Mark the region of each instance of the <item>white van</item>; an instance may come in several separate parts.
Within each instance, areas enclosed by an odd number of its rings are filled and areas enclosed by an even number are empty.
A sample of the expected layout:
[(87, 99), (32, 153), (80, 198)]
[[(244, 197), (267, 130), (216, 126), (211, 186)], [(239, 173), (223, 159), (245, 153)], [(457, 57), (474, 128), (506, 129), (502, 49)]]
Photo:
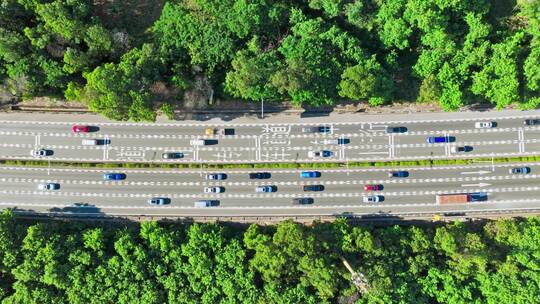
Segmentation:
[(205, 140), (203, 139), (194, 139), (190, 141), (190, 144), (194, 146), (201, 146), (206, 144)]
[(87, 146), (94, 146), (98, 145), (98, 140), (96, 139), (83, 139), (82, 141), (82, 145)]
[(214, 207), (219, 206), (219, 200), (199, 200), (201, 201), (196, 201), (194, 204), (195, 207)]

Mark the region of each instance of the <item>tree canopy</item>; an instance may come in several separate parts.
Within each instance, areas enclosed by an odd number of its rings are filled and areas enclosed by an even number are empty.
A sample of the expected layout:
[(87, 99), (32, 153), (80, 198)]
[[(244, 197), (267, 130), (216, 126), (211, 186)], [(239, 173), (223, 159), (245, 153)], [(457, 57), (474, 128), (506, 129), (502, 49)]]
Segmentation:
[[(331, 106), (343, 99), (365, 101), (374, 106), (416, 96), (419, 102), (438, 102), (443, 110), (456, 110), (471, 103), (488, 102), (500, 109), (515, 104), (525, 109), (536, 108), (540, 103), (540, 4), (536, 1), (518, 1), (514, 7), (511, 1), (425, 0), (305, 0), (293, 1), (257, 0), (217, 0), (165, 1), (160, 15), (122, 22), (125, 18), (115, 18), (114, 10), (134, 14), (141, 10), (130, 8), (130, 1), (114, 3), (114, 8), (89, 0), (3, 0), (0, 9), (0, 80), (16, 83), (22, 97), (49, 95), (79, 100), (94, 110), (114, 119), (153, 120), (164, 104), (156, 86), (176, 93), (167, 104), (172, 104), (202, 76), (208, 80), (217, 99), (239, 98), (254, 102), (289, 100), (296, 104), (315, 106)], [(147, 65), (135, 65), (132, 69), (153, 69), (151, 75), (146, 71), (127, 71), (122, 66), (134, 56), (142, 56), (144, 45), (152, 45), (152, 52), (145, 55)], [(143, 73), (145, 84), (135, 80)], [(98, 89), (98, 83), (106, 84), (111, 87)], [(148, 27), (134, 26), (133, 21)]]
[[(211, 223), (207, 224), (159, 223), (155, 222), (125, 223), (62, 221), (38, 221), (20, 220), (8, 210), (0, 214), (0, 302), (5, 303), (290, 303), (522, 303), (534, 303), (540, 296), (540, 220), (537, 216), (524, 219), (503, 219), (487, 222), (437, 224), (417, 226), (389, 226), (351, 225), (341, 218), (332, 223), (314, 223), (308, 227), (288, 220), (274, 226), (243, 226)], [(365, 275), (368, 283), (368, 292), (360, 295), (350, 279), (351, 275), (341, 262), (344, 258), (356, 271)]]

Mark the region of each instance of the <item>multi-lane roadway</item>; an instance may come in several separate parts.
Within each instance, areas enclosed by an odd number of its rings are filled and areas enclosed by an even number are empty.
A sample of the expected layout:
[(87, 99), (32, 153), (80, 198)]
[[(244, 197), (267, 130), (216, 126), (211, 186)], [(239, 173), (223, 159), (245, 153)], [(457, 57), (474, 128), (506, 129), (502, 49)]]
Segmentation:
[[(294, 123), (238, 123), (226, 124), (196, 123), (163, 123), (151, 124), (137, 123), (24, 121), (0, 120), (0, 159), (34, 159), (30, 152), (37, 149), (47, 149), (54, 153), (44, 159), (68, 161), (119, 162), (174, 162), (207, 163), (286, 162), (388, 160), (419, 159), (434, 159), (464, 157), (530, 155), (540, 153), (540, 125), (525, 125), (524, 120), (539, 118), (537, 113), (499, 117), (495, 119), (477, 118), (468, 118), (409, 120), (374, 122)], [(206, 136), (205, 129), (209, 127), (234, 129), (235, 135), (224, 135)], [(455, 137), (455, 141), (450, 143), (427, 143), (426, 138), (437, 136)], [(95, 132), (75, 133), (70, 130), (74, 124), (94, 126)], [(185, 156), (181, 159), (169, 160), (162, 158), (162, 153), (180, 152)], [(95, 146), (86, 146), (82, 144), (83, 139), (99, 139), (109, 143)], [(308, 157), (311, 151), (330, 151), (331, 156), (315, 158)], [(387, 127), (404, 127), (407, 131), (403, 133), (387, 133)], [(193, 139), (209, 139), (211, 144), (199, 146), (191, 144)], [(476, 122), (494, 122), (493, 128), (475, 128)], [(311, 127), (324, 127), (326, 132), (306, 132), (302, 130)], [(347, 139), (347, 144), (330, 144), (328, 139)], [(453, 152), (453, 147), (473, 147), (469, 152)]]
[[(390, 169), (343, 169), (317, 170), (322, 173), (320, 178), (300, 179), (298, 170), (264, 170), (272, 175), (270, 179), (260, 180), (250, 180), (248, 174), (255, 171), (236, 170), (214, 171), (227, 174), (227, 179), (218, 181), (205, 180), (205, 173), (190, 171), (151, 169), (110, 170), (100, 169), (0, 167), (0, 181), (3, 186), (0, 192), (2, 206), (15, 206), (19, 208), (46, 211), (71, 210), (75, 207), (83, 208), (78, 212), (116, 212), (137, 215), (149, 214), (174, 215), (273, 215), (277, 214), (300, 215), (320, 215), (349, 212), (361, 213), (386, 212), (392, 213), (424, 211), (439, 212), (462, 210), (485, 210), (521, 208), (540, 208), (540, 163), (518, 164), (481, 164), (474, 166), (457, 166), (426, 168), (399, 168), (410, 173), (408, 178), (387, 177)], [(489, 201), (450, 206), (440, 206), (435, 203), (435, 195), (442, 193), (460, 193), (465, 192), (487, 192)], [(194, 208), (194, 202), (199, 200), (219, 200), (220, 204), (217, 208)], [(170, 205), (162, 206), (151, 206), (146, 201), (152, 197), (166, 197), (171, 199)], [(121, 172), (126, 174), (126, 179), (119, 181), (103, 181), (103, 173)], [(261, 185), (275, 185), (278, 192), (268, 193), (256, 193), (255, 188)], [(364, 203), (362, 198), (371, 195), (384, 195), (384, 201), (377, 203)], [(325, 190), (320, 192), (303, 192), (303, 185), (324, 185)], [(39, 190), (38, 185), (44, 183), (60, 183), (60, 190)], [(313, 204), (301, 206), (292, 204), (293, 198), (313, 198)], [(531, 169), (530, 174), (510, 174), (509, 169), (525, 166)], [(204, 193), (203, 189), (210, 186), (220, 186), (226, 188), (224, 193)], [(383, 184), (382, 191), (364, 191), (365, 184)]]
[[(478, 163), (474, 165), (442, 167), (383, 168), (377, 169), (349, 168), (322, 170), (319, 178), (300, 178), (300, 170), (230, 170), (210, 172), (182, 170), (148, 169), (100, 169), (62, 168), (0, 167), (0, 206), (43, 212), (70, 212), (96, 214), (179, 216), (290, 216), (356, 214), (384, 214), (399, 215), (423, 212), (430, 213), (540, 209), (540, 167), (539, 163), (521, 164), (502, 164)], [(281, 121), (258, 121), (159, 123), (122, 123), (99, 120), (73, 119), (8, 119), (9, 115), (0, 114), (0, 159), (31, 159), (104, 162), (153, 162), (228, 163), (336, 161), (343, 162), (367, 160), (436, 159), (464, 157), (540, 155), (540, 125), (523, 123), (528, 119), (539, 119), (540, 111), (530, 112), (489, 113), (456, 115), (438, 114), (421, 118), (378, 119), (362, 116), (351, 116), (347, 119), (297, 119), (288, 123)], [(488, 201), (454, 205), (439, 205), (435, 203), (435, 194), (487, 192)], [(205, 130), (209, 128), (233, 128), (236, 134), (207, 136)], [(219, 200), (219, 207), (195, 208), (194, 203), (201, 200)], [(170, 198), (170, 203), (163, 206), (148, 205), (147, 200), (154, 197)], [(104, 173), (124, 173), (126, 178), (119, 181), (107, 181), (102, 178)], [(94, 126), (93, 132), (84, 133), (71, 132), (74, 124)], [(272, 178), (261, 180), (249, 179), (248, 175), (255, 172), (269, 172)], [(84, 139), (104, 139), (108, 144), (94, 146), (81, 144)], [(225, 173), (228, 179), (216, 180), (204, 179), (207, 173)], [(166, 152), (181, 152), (184, 158), (171, 160), (161, 158)], [(32, 156), (30, 152), (41, 149), (53, 151), (52, 155), (44, 157)], [(277, 192), (267, 193), (255, 192), (257, 186), (275, 186)], [(452, 142), (428, 143), (428, 137), (456, 138)], [(294, 198), (310, 198), (314, 203), (307, 205), (293, 205)], [(511, 174), (510, 169), (525, 166), (531, 169), (527, 174)], [(408, 177), (388, 177), (390, 170), (408, 171)], [(59, 190), (41, 190), (39, 184), (58, 183)], [(330, 157), (311, 158), (312, 151), (330, 151)], [(224, 187), (224, 193), (204, 193), (204, 187)], [(323, 185), (325, 191), (305, 192), (304, 186)], [(385, 199), (375, 203), (364, 202), (365, 197), (379, 195)], [(214, 145), (192, 145), (195, 139), (210, 139)], [(381, 191), (365, 191), (365, 185), (382, 185)], [(388, 127), (406, 128), (406, 132), (388, 133)], [(453, 152), (456, 147), (473, 147), (469, 152)], [(492, 123), (492, 127), (480, 128), (475, 126), (479, 122)], [(345, 144), (329, 143), (336, 139), (347, 139)], [(323, 128), (323, 132), (304, 130), (312, 127)]]

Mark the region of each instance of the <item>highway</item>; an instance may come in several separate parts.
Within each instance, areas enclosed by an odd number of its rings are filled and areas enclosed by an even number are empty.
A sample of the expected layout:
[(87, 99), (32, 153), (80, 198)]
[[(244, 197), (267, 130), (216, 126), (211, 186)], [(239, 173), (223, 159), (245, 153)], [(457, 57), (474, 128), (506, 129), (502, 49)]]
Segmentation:
[[(225, 181), (207, 181), (204, 177), (206, 172), (180, 170), (146, 169), (108, 170), (104, 169), (0, 167), (0, 179), (2, 183), (0, 207), (15, 207), (25, 210), (87, 212), (91, 213), (110, 212), (129, 215), (207, 215), (235, 216), (280, 215), (296, 216), (311, 215), (327, 215), (339, 213), (382, 213), (444, 212), (474, 210), (499, 210), (531, 208), (540, 208), (540, 163), (525, 164), (531, 168), (531, 174), (509, 174), (509, 169), (518, 166), (507, 164), (481, 164), (473, 166), (454, 166), (427, 168), (399, 168), (409, 172), (409, 178), (391, 178), (387, 176), (389, 169), (341, 169), (319, 170), (322, 174), (321, 178), (301, 179), (297, 170), (266, 170), (260, 171), (232, 170), (218, 171), (229, 175)], [(488, 192), (488, 201), (464, 204), (441, 206), (435, 203), (435, 193), (459, 193)], [(216, 199), (221, 202), (219, 207), (195, 208), (194, 202), (202, 199)], [(171, 204), (164, 206), (154, 206), (147, 204), (146, 200), (152, 197), (171, 197)], [(109, 172), (123, 172), (128, 177), (121, 181), (104, 181), (102, 175)], [(272, 172), (272, 178), (267, 180), (249, 180), (248, 172)], [(292, 198), (309, 197), (314, 199), (314, 205), (298, 206), (292, 205)], [(274, 193), (255, 193), (255, 187), (259, 185), (277, 185), (278, 191)], [(384, 195), (385, 201), (377, 203), (362, 203), (362, 197), (374, 194)], [(61, 184), (60, 190), (37, 190), (37, 184), (51, 182)], [(303, 192), (302, 185), (323, 184), (326, 191), (318, 192)], [(225, 193), (214, 194), (202, 193), (205, 186), (225, 186)], [(365, 192), (362, 187), (366, 184), (383, 184), (384, 190), (375, 192)]]
[[(36, 149), (53, 149), (54, 155), (41, 158), (62, 161), (127, 162), (163, 162), (216, 163), (341, 161), (435, 159), (470, 157), (532, 155), (540, 154), (540, 126), (525, 126), (524, 119), (540, 117), (540, 112), (534, 111), (493, 118), (468, 118), (436, 119), (400, 120), (373, 122), (346, 121), (342, 122), (312, 122), (276, 123), (252, 122), (208, 123), (204, 122), (148, 124), (144, 123), (79, 121), (71, 122), (27, 120), (0, 120), (0, 159), (36, 159), (29, 153)], [(206, 127), (235, 129), (235, 135), (205, 136)], [(428, 136), (452, 136), (456, 138), (455, 142), (430, 144), (425, 141)], [(98, 131), (89, 133), (72, 133), (71, 126), (75, 124), (95, 126)], [(308, 157), (308, 151), (331, 150), (332, 157), (312, 159)], [(110, 144), (84, 147), (81, 143), (83, 139), (96, 139), (109, 140)], [(185, 158), (172, 160), (161, 159), (164, 152), (182, 152)], [(474, 126), (477, 121), (496, 121), (496, 128), (478, 129)], [(215, 144), (203, 146), (190, 145), (190, 140), (199, 138), (208, 139)], [(473, 146), (473, 151), (465, 153), (451, 153), (452, 146)], [(301, 129), (314, 126), (327, 128), (329, 132), (315, 133), (305, 133)], [(326, 139), (348, 138), (349, 143), (344, 145), (326, 144)], [(407, 127), (406, 133), (387, 133), (386, 127)]]
[[(228, 170), (208, 172), (196, 170), (150, 169), (96, 169), (57, 167), (0, 166), (0, 208), (15, 208), (20, 211), (53, 212), (72, 214), (135, 216), (206, 216), (211, 217), (256, 216), (318, 216), (382, 214), (396, 216), (416, 213), (489, 212), (540, 209), (540, 163), (518, 164), (495, 164), (479, 162), (474, 165), (436, 167), (384, 168), (345, 168), (321, 170), (321, 178), (300, 178), (298, 170)], [(0, 113), (0, 159), (35, 159), (60, 161), (193, 163), (198, 164), (221, 163), (251, 163), (337, 161), (341, 162), (386, 160), (470, 158), (480, 157), (540, 155), (540, 125), (525, 125), (523, 120), (540, 118), (540, 111), (506, 111), (478, 113), (443, 113), (419, 115), (349, 115), (307, 118), (277, 116), (262, 120), (241, 117), (230, 121), (222, 120), (148, 123), (112, 122), (92, 115), (43, 115), (37, 116)], [(440, 205), (435, 203), (435, 194), (488, 192), (488, 201), (464, 204)], [(205, 136), (205, 128), (234, 128), (235, 135)], [(426, 138), (431, 136), (455, 137), (455, 141), (448, 143), (427, 143)], [(218, 207), (196, 208), (193, 203), (199, 200), (219, 200)], [(171, 198), (170, 204), (163, 206), (148, 205), (147, 200), (153, 197)], [(265, 180), (250, 180), (247, 175), (253, 172), (271, 172), (272, 178)], [(119, 181), (104, 181), (104, 173), (126, 173), (127, 179)], [(106, 139), (110, 144), (95, 146), (82, 146), (82, 139)], [(312, 159), (308, 157), (309, 151), (330, 150), (332, 157)], [(95, 130), (89, 133), (73, 133), (70, 128), (75, 124), (92, 126)], [(225, 173), (229, 178), (219, 181), (205, 180), (206, 173)], [(164, 152), (182, 152), (185, 158), (172, 160), (161, 159)], [(509, 174), (510, 168), (524, 166), (532, 168), (530, 174)], [(40, 157), (31, 156), (31, 150), (48, 149), (54, 152), (52, 156)], [(408, 178), (388, 177), (389, 170), (405, 170), (410, 173)], [(256, 186), (277, 186), (277, 191), (272, 193), (257, 193)], [(60, 190), (39, 190), (38, 184), (59, 183)], [(293, 198), (313, 198), (312, 205), (293, 205)], [(213, 145), (197, 146), (190, 144), (193, 139), (206, 139), (214, 141)], [(214, 186), (225, 187), (224, 193), (204, 193), (203, 188)], [(363, 198), (381, 194), (385, 199), (377, 203), (365, 203)], [(319, 192), (304, 192), (303, 186), (322, 185), (326, 188)], [(455, 153), (452, 147), (473, 146), (472, 152)], [(405, 127), (405, 133), (387, 133), (387, 127)], [(364, 191), (364, 185), (382, 185), (382, 191)], [(493, 122), (493, 128), (475, 128), (476, 122)], [(345, 145), (329, 144), (328, 140), (349, 139)], [(304, 132), (304, 128), (324, 128), (326, 132)]]

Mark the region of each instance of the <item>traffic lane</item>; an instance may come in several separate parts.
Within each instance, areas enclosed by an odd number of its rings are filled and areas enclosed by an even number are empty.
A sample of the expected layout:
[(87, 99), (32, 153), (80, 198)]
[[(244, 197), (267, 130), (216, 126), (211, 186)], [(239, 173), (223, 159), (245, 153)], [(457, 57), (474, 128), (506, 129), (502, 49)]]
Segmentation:
[[(513, 128), (528, 127), (524, 123), (525, 118), (512, 118), (508, 119), (504, 118), (492, 119), (455, 119), (451, 121), (442, 120), (438, 121), (419, 121), (397, 122), (378, 124), (373, 125), (390, 126), (403, 126), (408, 128), (408, 131), (414, 131), (421, 132), (425, 131), (429, 132), (434, 131), (457, 130), (467, 130), (471, 129), (480, 130), (475, 127), (475, 122), (495, 122), (497, 126), (490, 129), (507, 128)], [(536, 116), (531, 116), (528, 118), (539, 118)]]
[[(179, 169), (137, 169), (115, 168), (98, 168), (94, 169), (86, 168), (40, 168), (0, 167), (0, 174), (3, 182), (10, 178), (31, 178), (43, 180), (47, 179), (68, 180), (84, 182), (88, 181), (104, 183), (112, 183), (103, 180), (103, 173), (126, 173), (127, 179), (118, 183), (145, 182), (156, 182), (167, 183), (174, 182), (180, 185), (191, 183), (199, 183), (208, 182), (205, 178), (207, 174), (225, 173), (228, 178), (222, 182), (226, 184), (235, 183), (246, 183), (257, 184), (271, 182), (281, 182), (305, 180), (310, 181), (321, 181), (346, 179), (361, 182), (372, 182), (387, 183), (402, 182), (409, 183), (418, 178), (420, 183), (432, 179), (443, 178), (442, 182), (450, 177), (488, 176), (509, 175), (508, 171), (512, 168), (527, 166), (532, 170), (531, 175), (540, 172), (540, 164), (513, 164), (475, 165), (452, 167), (404, 168), (353, 168), (348, 170), (344, 168), (340, 169), (308, 169), (288, 170), (284, 169), (274, 170), (269, 169), (237, 170), (228, 169), (207, 171), (192, 169), (185, 170)], [(321, 173), (321, 178), (305, 179), (300, 177), (300, 173), (304, 171), (316, 171)], [(249, 179), (249, 173), (266, 172), (271, 174), (271, 179)], [(389, 178), (388, 173), (394, 171), (406, 171), (410, 174), (408, 178)]]
[[(245, 185), (241, 187), (235, 186), (230, 187), (222, 194), (206, 194), (202, 192), (202, 187), (195, 186), (185, 187), (158, 187), (151, 185), (114, 184), (106, 185), (84, 184), (61, 184), (61, 189), (57, 191), (45, 191), (37, 190), (37, 183), (5, 183), (1, 193), (12, 193), (51, 196), (79, 196), (83, 197), (92, 196), (105, 198), (116, 197), (168, 197), (172, 199), (221, 199), (230, 198), (264, 200), (271, 200), (275, 198), (287, 197), (292, 198), (306, 195), (317, 198), (331, 197), (335, 198), (342, 197), (358, 198), (363, 196), (382, 195), (386, 198), (385, 203), (404, 203), (402, 196), (412, 196), (416, 199), (422, 196), (433, 196), (438, 193), (445, 192), (457, 192), (461, 193), (472, 192), (505, 192), (503, 193), (534, 191), (539, 191), (538, 176), (535, 180), (531, 179), (517, 180), (518, 179), (496, 180), (486, 179), (481, 182), (474, 181), (467, 184), (445, 181), (443, 185), (438, 185), (437, 190), (433, 190), (433, 184), (420, 184), (411, 189), (411, 184), (383, 184), (384, 190), (364, 192), (362, 186), (352, 185), (339, 181), (319, 183), (325, 187), (325, 191), (316, 192), (302, 191), (303, 183), (294, 183), (282, 185), (277, 185), (278, 191), (273, 193), (255, 193), (255, 187)], [(306, 183), (309, 185), (318, 183)]]
[(203, 208), (168, 206), (162, 206), (156, 207), (147, 205), (143, 206), (131, 206), (118, 207), (107, 205), (103, 205), (98, 208), (91, 206), (82, 206), (74, 207), (68, 204), (62, 204), (60, 208), (46, 205), (36, 206), (32, 204), (21, 204), (19, 211), (34, 210), (38, 212), (47, 212), (51, 211), (68, 214), (124, 216), (154, 216), (165, 217), (169, 216), (194, 217), (230, 217), (255, 216), (259, 217), (278, 216), (288, 217), (299, 216), (312, 217), (325, 216), (358, 216), (370, 219), (377, 218), (381, 219), (406, 216), (425, 216), (431, 218), (433, 214), (469, 212), (482, 212), (470, 214), (491, 214), (495, 212), (506, 212), (510, 210), (521, 212), (540, 207), (540, 201), (519, 203), (510, 203), (507, 207), (500, 203), (493, 204), (489, 203), (462, 205), (456, 205), (440, 206), (432, 204), (417, 206), (402, 206), (388, 207), (376, 205), (368, 206), (334, 206), (328, 207), (320, 206), (302, 206), (284, 205), (279, 207), (265, 208), (255, 207), (251, 208), (239, 207), (225, 207)]
[(253, 189), (258, 186), (273, 185), (278, 186), (278, 191), (288, 190), (291, 187), (301, 187), (307, 185), (316, 185), (321, 184), (326, 186), (328, 190), (335, 186), (340, 186), (345, 189), (334, 189), (337, 190), (346, 190), (351, 188), (358, 189), (363, 189), (364, 185), (383, 185), (385, 191), (391, 191), (396, 187), (420, 189), (432, 189), (433, 185), (439, 189), (450, 188), (454, 188), (464, 184), (468, 186), (476, 184), (482, 184), (507, 183), (508, 186), (514, 183), (522, 184), (525, 183), (538, 183), (540, 180), (540, 175), (536, 174), (521, 175), (504, 173), (500, 175), (468, 176), (463, 175), (451, 177), (412, 178), (402, 179), (368, 179), (364, 178), (341, 180), (332, 179), (306, 180), (291, 178), (291, 180), (253, 180), (233, 181), (229, 180), (217, 181), (211, 181), (202, 179), (193, 181), (162, 181), (144, 180), (134, 181), (134, 178), (122, 181), (106, 181), (100, 180), (101, 176), (93, 176), (92, 180), (84, 179), (80, 180), (74, 179), (64, 179), (51, 176), (44, 178), (31, 178), (13, 179), (1, 178), (2, 183), (24, 183), (28, 182), (32, 183), (53, 182), (87, 188), (92, 187), (115, 187), (107, 189), (119, 189), (119, 190), (132, 188), (141, 189), (148, 187), (152, 189), (160, 188), (169, 189), (173, 192), (197, 189), (201, 191), (205, 187), (212, 187), (217, 186), (224, 187), (229, 192), (244, 188)]
[[(491, 208), (510, 209), (518, 207), (527, 208), (540, 207), (540, 199), (520, 198), (516, 195), (520, 192), (505, 192), (503, 193), (488, 193), (488, 201), (459, 204), (435, 204), (435, 195), (428, 195), (412, 197), (408, 196), (400, 197), (400, 204), (390, 203), (386, 200), (381, 203), (363, 203), (359, 197), (352, 197), (345, 195), (337, 197), (321, 197), (314, 195), (302, 195), (293, 197), (310, 197), (314, 199), (314, 204), (305, 206), (294, 206), (292, 196), (275, 198), (270, 201), (257, 198), (225, 198), (219, 199), (220, 207), (210, 208), (201, 208), (202, 212), (212, 212), (207, 210), (220, 209), (226, 213), (223, 209), (236, 207), (250, 209), (283, 209), (303, 207), (310, 213), (313, 209), (328, 208), (335, 210), (343, 209), (368, 210), (372, 208), (382, 208), (392, 213), (401, 210), (408, 210), (408, 212), (418, 212), (429, 206), (431, 211), (440, 212), (454, 210), (467, 211), (489, 206)], [(127, 195), (116, 197), (106, 197), (106, 203), (104, 197), (97, 196), (86, 193), (82, 195), (54, 195), (34, 194), (28, 191), (24, 194), (3, 194), (1, 200), (5, 203), (1, 205), (24, 209), (24, 205), (30, 203), (36, 206), (47, 206), (51, 209), (66, 206), (76, 207), (85, 206), (102, 209), (106, 208), (123, 207), (151, 209), (157, 208), (168, 209), (193, 207), (194, 202), (198, 200), (194, 198), (175, 198), (171, 200), (171, 204), (166, 206), (152, 206), (147, 203), (148, 195), (143, 195), (135, 197)], [(540, 191), (532, 191), (528, 193), (532, 197), (539, 197)], [(184, 210), (176, 214), (186, 214), (190, 211)]]

